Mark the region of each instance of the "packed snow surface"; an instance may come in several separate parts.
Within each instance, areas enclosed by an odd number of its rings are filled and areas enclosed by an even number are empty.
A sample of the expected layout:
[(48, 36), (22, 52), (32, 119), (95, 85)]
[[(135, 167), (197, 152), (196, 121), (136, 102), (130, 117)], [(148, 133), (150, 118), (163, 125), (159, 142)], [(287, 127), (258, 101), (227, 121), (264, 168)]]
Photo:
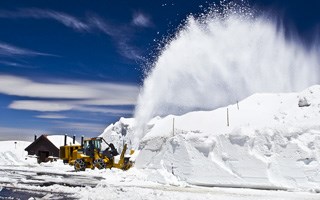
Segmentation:
[[(0, 166), (0, 198), (7, 199), (134, 199), (138, 200), (143, 199), (157, 199), (162, 200), (181, 199), (201, 199), (205, 200), (209, 199), (222, 200), (252, 200), (256, 199), (267, 200), (287, 199), (294, 200), (298, 200), (302, 199), (309, 200), (318, 200), (320, 195), (311, 193), (299, 192), (273, 191), (263, 191), (248, 189), (199, 187), (186, 184), (186, 183), (177, 179), (172, 173), (165, 170), (156, 170), (161, 176), (154, 173), (153, 176), (164, 177), (171, 183), (163, 185), (151, 180), (149, 173), (141, 169), (133, 168), (127, 171), (122, 171), (117, 169), (89, 170), (82, 172), (74, 172), (71, 167), (62, 163), (62, 161), (37, 164), (36, 159), (26, 157), (25, 149), (31, 142), (17, 141), (0, 141)], [(9, 154), (13, 157), (12, 162), (8, 162), (8, 157)], [(9, 195), (8, 191), (13, 191)], [(123, 121), (130, 122), (128, 120)]]
[[(315, 85), (299, 93), (286, 93), (272, 94), (265, 93), (255, 94), (238, 103), (211, 111), (202, 111), (192, 112), (179, 116), (170, 115), (163, 118), (157, 117), (148, 122), (146, 135), (141, 139), (135, 166), (149, 172), (148, 179), (163, 183), (173, 183), (168, 173), (177, 178), (190, 184), (214, 186), (241, 187), (319, 191), (320, 185), (320, 105), (320, 85)], [(115, 141), (120, 145), (124, 141), (129, 144), (134, 138), (135, 120), (122, 118), (118, 122), (107, 127), (102, 136), (107, 140)], [(226, 119), (229, 118), (229, 127)]]

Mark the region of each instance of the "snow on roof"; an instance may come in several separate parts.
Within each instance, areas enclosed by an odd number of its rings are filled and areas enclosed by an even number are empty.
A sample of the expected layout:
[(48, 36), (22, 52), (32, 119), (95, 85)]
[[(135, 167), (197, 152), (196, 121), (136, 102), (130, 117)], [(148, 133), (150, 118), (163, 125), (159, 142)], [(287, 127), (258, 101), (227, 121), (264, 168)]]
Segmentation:
[[(64, 146), (64, 139), (65, 135), (51, 135), (47, 136), (47, 139), (51, 142), (58, 148), (60, 148), (60, 146)], [(73, 145), (73, 138), (68, 136), (67, 137), (67, 145)], [(74, 145), (79, 145), (81, 144), (77, 142), (76, 140)]]

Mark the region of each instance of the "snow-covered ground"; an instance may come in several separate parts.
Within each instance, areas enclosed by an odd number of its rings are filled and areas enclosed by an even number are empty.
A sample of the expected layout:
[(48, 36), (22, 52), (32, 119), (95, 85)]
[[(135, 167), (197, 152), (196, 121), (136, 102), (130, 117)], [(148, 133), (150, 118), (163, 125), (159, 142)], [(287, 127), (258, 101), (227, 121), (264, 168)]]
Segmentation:
[[(74, 172), (72, 166), (64, 165), (61, 161), (37, 164), (35, 158), (26, 156), (24, 149), (31, 142), (17, 141), (0, 141), (0, 196), (9, 190), (19, 194), (26, 194), (32, 190), (36, 198), (50, 199), (65, 198), (88, 199), (220, 199), (228, 200), (237, 199), (249, 200), (254, 199), (264, 199), (268, 200), (279, 199), (320, 199), (319, 189), (320, 185), (320, 86), (313, 86), (298, 94), (294, 93), (286, 94), (255, 94), (237, 104), (211, 111), (192, 112), (181, 116), (156, 117), (149, 122), (146, 132), (134, 157), (136, 166), (127, 171), (116, 170), (87, 170), (83, 172)], [(117, 122), (107, 127), (102, 135), (108, 142), (112, 142), (117, 146), (122, 146), (123, 142), (130, 144), (135, 138), (135, 120), (122, 118)], [(229, 127), (227, 123), (227, 107), (229, 115)]]
[[(59, 162), (55, 163), (48, 163), (35, 166), (2, 166), (0, 173), (2, 178), (0, 182), (0, 190), (13, 192), (8, 197), (16, 196), (13, 194), (18, 194), (20, 198), (29, 197), (36, 197), (36, 199), (138, 199), (196, 199), (205, 200), (209, 199), (234, 200), (252, 200), (256, 199), (267, 200), (282, 199), (299, 200), (297, 199), (316, 200), (320, 198), (318, 194), (302, 192), (273, 191), (233, 188), (201, 187), (189, 185), (182, 182), (178, 185), (160, 184), (149, 180), (145, 173), (141, 170), (133, 168), (128, 171), (123, 171), (115, 169), (109, 170), (88, 170), (84, 172), (74, 172), (72, 168)], [(0, 191), (0, 197), (4, 197)]]

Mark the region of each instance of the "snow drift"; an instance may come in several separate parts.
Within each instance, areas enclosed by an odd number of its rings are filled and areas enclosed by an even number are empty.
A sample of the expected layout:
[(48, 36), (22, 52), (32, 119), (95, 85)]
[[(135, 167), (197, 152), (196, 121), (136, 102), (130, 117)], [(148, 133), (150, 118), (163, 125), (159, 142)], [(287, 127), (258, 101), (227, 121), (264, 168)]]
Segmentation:
[(26, 158), (27, 154), (27, 152), (23, 150), (27, 147), (27, 146), (31, 144), (31, 142), (23, 141), (0, 141), (0, 165), (2, 166), (11, 165), (15, 166), (16, 165), (23, 165), (28, 164), (30, 163), (28, 159)]
[[(164, 183), (173, 183), (171, 176), (176, 177), (177, 180), (199, 185), (212, 185), (239, 187), (255, 187), (260, 188), (316, 190), (320, 187), (320, 123), (320, 86), (316, 85), (299, 93), (255, 94), (236, 104), (210, 111), (202, 111), (192, 112), (179, 116), (170, 115), (163, 118), (157, 117), (148, 122), (147, 132), (140, 142), (140, 152), (136, 160), (136, 167), (144, 169), (149, 172), (149, 179)], [(122, 118), (118, 122), (109, 126), (101, 136), (110, 141), (117, 141), (119, 145), (124, 141), (130, 144), (134, 138), (135, 120)], [(229, 113), (229, 126), (227, 126), (227, 108)]]

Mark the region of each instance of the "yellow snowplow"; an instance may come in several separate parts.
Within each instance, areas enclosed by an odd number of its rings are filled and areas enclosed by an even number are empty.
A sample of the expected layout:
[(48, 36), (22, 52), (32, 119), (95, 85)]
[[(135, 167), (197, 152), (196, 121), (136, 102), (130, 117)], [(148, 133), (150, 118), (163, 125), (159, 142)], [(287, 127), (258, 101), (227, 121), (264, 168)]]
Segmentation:
[[(60, 147), (60, 159), (62, 159), (64, 163), (68, 163), (74, 167), (75, 171), (84, 171), (87, 167), (92, 169), (96, 168), (100, 169), (109, 168), (116, 168), (124, 170), (127, 170), (132, 167), (133, 163), (130, 159), (131, 158), (125, 155), (127, 148), (127, 144), (124, 144), (123, 149), (120, 155), (112, 143), (108, 143), (101, 137), (97, 137), (93, 138), (87, 139), (81, 142), (81, 145), (66, 145)], [(104, 150), (102, 150), (102, 142), (104, 142), (109, 146)], [(130, 153), (131, 156), (134, 152), (132, 149)]]

